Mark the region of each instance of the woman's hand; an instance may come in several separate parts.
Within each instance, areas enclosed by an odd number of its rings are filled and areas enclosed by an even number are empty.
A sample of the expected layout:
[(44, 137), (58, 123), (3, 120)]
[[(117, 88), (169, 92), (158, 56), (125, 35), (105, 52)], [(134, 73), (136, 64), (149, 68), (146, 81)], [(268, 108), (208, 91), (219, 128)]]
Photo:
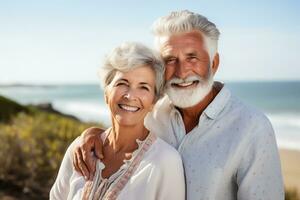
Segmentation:
[(85, 178), (87, 180), (92, 180), (95, 172), (96, 163), (97, 159), (103, 159), (103, 144), (101, 138), (101, 134), (105, 131), (101, 129), (96, 127), (92, 127), (87, 129), (82, 133), (80, 137), (80, 141), (79, 145), (74, 148), (73, 153), (73, 164), (75, 168), (75, 170), (82, 174)]

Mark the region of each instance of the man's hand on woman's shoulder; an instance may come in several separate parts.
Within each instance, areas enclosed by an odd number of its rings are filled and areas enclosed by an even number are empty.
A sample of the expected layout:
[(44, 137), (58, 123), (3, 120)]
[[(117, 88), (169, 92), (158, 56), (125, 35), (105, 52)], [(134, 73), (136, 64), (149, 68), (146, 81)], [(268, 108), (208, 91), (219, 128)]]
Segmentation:
[(103, 155), (101, 135), (104, 131), (105, 130), (95, 127), (91, 127), (85, 130), (84, 130), (80, 137), (79, 136), (80, 141), (78, 146), (74, 147), (73, 156), (73, 163), (75, 170), (82, 174), (85, 178), (87, 180), (92, 180), (93, 177), (96, 169), (95, 168), (97, 159), (102, 159)]

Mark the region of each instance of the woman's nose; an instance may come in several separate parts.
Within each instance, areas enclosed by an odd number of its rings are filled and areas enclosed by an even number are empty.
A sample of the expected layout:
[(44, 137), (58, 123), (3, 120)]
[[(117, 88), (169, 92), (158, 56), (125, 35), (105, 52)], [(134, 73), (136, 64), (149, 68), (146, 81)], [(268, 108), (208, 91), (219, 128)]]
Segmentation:
[(136, 92), (132, 89), (130, 89), (127, 91), (126, 92), (123, 96), (124, 99), (128, 100), (132, 100), (136, 99)]

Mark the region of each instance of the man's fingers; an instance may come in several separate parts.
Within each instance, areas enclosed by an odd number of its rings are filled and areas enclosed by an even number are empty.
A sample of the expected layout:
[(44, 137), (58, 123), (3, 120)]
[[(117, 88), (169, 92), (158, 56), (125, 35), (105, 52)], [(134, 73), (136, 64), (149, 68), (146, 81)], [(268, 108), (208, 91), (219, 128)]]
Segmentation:
[(92, 152), (90, 151), (86, 151), (83, 147), (82, 150), (83, 161), (86, 165), (88, 170), (89, 170), (89, 177), (87, 178), (91, 179), (89, 178), (94, 174), (95, 170), (95, 160), (96, 158), (94, 157)]
[(103, 144), (100, 136), (99, 136), (97, 141), (95, 141), (95, 151), (94, 149), (96, 157), (100, 158), (98, 159), (102, 159), (104, 158), (103, 151)]
[(73, 165), (76, 171), (79, 172), (83, 177), (83, 174), (80, 169), (78, 163), (76, 152), (75, 153), (76, 149), (73, 154), (73, 158), (72, 159)]
[(82, 136), (82, 145), (81, 149), (83, 149), (86, 151), (95, 151), (95, 156), (100, 159), (102, 159), (104, 158), (103, 153), (103, 146), (101, 136), (101, 134), (105, 131), (101, 129), (96, 127), (92, 127), (87, 129), (82, 133), (81, 138)]
[(101, 134), (104, 130), (94, 127), (93, 127), (86, 129), (81, 135), (79, 139), (80, 139), (80, 144), (76, 147), (74, 152), (73, 155), (73, 162), (75, 169), (76, 170), (82, 174), (86, 179), (92, 179), (96, 170), (96, 161), (97, 161), (96, 157), (103, 159), (103, 146), (101, 138)]
[(82, 173), (86, 180), (88, 180), (90, 175), (88, 169), (86, 165), (83, 161), (83, 157), (81, 151), (79, 150), (75, 152), (76, 156), (76, 161), (79, 168), (81, 172)]

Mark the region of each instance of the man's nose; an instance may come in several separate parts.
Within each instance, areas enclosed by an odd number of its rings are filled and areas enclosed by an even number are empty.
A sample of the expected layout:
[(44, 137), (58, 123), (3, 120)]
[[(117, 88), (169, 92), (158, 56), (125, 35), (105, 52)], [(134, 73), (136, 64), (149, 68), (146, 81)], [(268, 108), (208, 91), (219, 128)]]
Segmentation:
[(184, 79), (190, 75), (192, 67), (191, 63), (184, 61), (180, 61), (176, 67), (176, 76), (179, 78)]

